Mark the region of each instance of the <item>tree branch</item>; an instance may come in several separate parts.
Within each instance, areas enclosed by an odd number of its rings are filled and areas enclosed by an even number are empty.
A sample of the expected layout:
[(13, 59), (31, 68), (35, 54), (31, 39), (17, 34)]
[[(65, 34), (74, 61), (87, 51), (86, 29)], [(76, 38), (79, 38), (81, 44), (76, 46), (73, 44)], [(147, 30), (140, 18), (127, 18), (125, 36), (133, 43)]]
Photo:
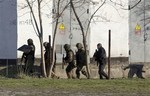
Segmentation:
[(40, 33), (36, 19), (31, 5), (30, 6), (30, 2), (27, 0), (26, 1), (31, 11), (31, 13), (33, 17), (34, 22), (38, 33), (40, 36)]
[(88, 32), (90, 24), (91, 24), (91, 21), (94, 16), (101, 7), (105, 4), (106, 0), (96, 9), (96, 10), (91, 16), (87, 26), (86, 35), (85, 36), (87, 37)]
[(40, 35), (42, 38), (43, 34), (43, 30), (42, 23), (41, 10), (41, 1), (43, 0), (37, 0), (38, 2), (38, 16), (39, 14), (38, 18), (39, 16), (40, 29)]

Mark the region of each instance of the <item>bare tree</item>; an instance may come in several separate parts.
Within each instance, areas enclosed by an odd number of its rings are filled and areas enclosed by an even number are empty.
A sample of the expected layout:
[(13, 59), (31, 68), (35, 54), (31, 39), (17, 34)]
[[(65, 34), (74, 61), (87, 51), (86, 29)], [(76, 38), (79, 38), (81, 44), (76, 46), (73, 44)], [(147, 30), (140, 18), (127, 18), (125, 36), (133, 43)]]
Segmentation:
[[(28, 5), (24, 5), (21, 9), (23, 9), (27, 7), (27, 9), (28, 7), (30, 11), (31, 21), (32, 24), (35, 32), (38, 37), (40, 42), (41, 54), (41, 65), (42, 73), (43, 77), (51, 77), (52, 72), (53, 74), (56, 74), (53, 72), (52, 71), (55, 60), (55, 40), (58, 26), (59, 22), (59, 19), (67, 7), (68, 7), (69, 3), (64, 6), (66, 7), (62, 8), (60, 8), (60, 4), (61, 0), (58, 0), (57, 5), (57, 9), (54, 10), (56, 10), (55, 21), (52, 23), (55, 23), (55, 25), (52, 43), (52, 58), (51, 62), (52, 61), (48, 69), (49, 69), (49, 72), (47, 73), (45, 66), (44, 54), (43, 41), (43, 31), (42, 16), (43, 13), (41, 11), (43, 6), (41, 6), (41, 3), (46, 3), (43, 5), (45, 5), (48, 3), (43, 0), (25, 0), (27, 4)], [(61, 9), (61, 11), (59, 10)], [(38, 16), (37, 14), (38, 12)]]
[[(118, 3), (112, 0), (109, 1), (113, 3), (116, 5), (121, 6), (121, 9), (127, 10), (131, 10), (132, 9), (138, 5), (142, 2), (142, 0), (138, 0), (134, 1), (134, 5), (130, 6), (129, 4), (128, 8), (124, 8), (124, 6), (120, 3)], [(130, 1), (129, 0), (129, 2), (130, 2)]]
[[(55, 15), (56, 14), (55, 18), (56, 20), (55, 21), (55, 25), (53, 35), (52, 50), (53, 48), (52, 55), (52, 61), (49, 72), (49, 76), (47, 77), (51, 77), (52, 71), (55, 61), (55, 40), (58, 27), (60, 17), (61, 17), (63, 13), (69, 5), (71, 3), (67, 3), (64, 8), (62, 8), (60, 6), (61, 0), (58, 0), (57, 5), (56, 7), (58, 8), (55, 9), (56, 11)], [(61, 10), (59, 9), (61, 8)], [(62, 1), (63, 1), (64, 0), (62, 0)]]
[[(95, 11), (90, 17), (89, 21), (86, 28), (88, 29), (84, 29), (83, 25), (80, 18), (79, 17), (74, 6), (73, 0), (70, 0), (71, 6), (75, 15), (76, 18), (81, 29), (82, 34), (83, 38), (83, 42), (84, 48), (86, 51), (85, 50), (86, 58), (86, 62), (87, 60), (86, 65), (86, 67), (88, 75), (88, 78), (90, 78), (90, 75), (88, 62), (87, 59), (88, 61), (87, 54), (87, 40), (86, 42), (87, 35), (89, 31), (88, 32), (90, 25), (91, 21), (96, 13), (97, 13), (100, 8), (105, 4), (106, 0), (103, 1), (103, 2)], [(87, 0), (87, 2), (88, 2), (88, 1)], [(89, 3), (90, 3), (90, 2), (89, 1)]]
[(57, 6), (56, 19), (54, 32), (53, 37), (52, 50), (53, 50), (52, 53), (52, 61), (49, 72), (49, 76), (47, 77), (51, 77), (52, 71), (55, 61), (55, 39), (58, 25), (59, 21), (58, 23), (59, 19), (59, 10), (60, 0), (58, 0)]
[[(42, 71), (42, 75), (45, 77), (47, 77), (45, 66), (44, 54), (43, 41), (43, 27), (42, 23), (41, 8), (41, 4), (43, 0), (36, 0), (34, 1), (30, 0), (32, 1), (26, 0), (28, 6), (30, 10), (32, 18), (33, 18), (33, 25), (35, 25), (36, 30), (35, 30), (39, 39), (40, 43), (41, 51), (41, 61)], [(37, 19), (33, 10), (33, 5), (32, 7), (33, 3), (37, 3), (38, 16)]]

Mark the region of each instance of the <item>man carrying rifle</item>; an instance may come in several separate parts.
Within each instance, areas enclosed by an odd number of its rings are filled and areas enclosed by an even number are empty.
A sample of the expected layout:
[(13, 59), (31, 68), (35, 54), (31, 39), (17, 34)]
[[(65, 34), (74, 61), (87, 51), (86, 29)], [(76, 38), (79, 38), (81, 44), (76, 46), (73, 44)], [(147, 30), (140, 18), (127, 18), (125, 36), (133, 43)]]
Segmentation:
[(64, 58), (65, 59), (64, 55), (63, 53), (62, 62), (62, 69), (64, 69), (65, 62)]
[(65, 43), (64, 48), (66, 52), (66, 57), (64, 57), (63, 62), (69, 63), (68, 64), (68, 65), (66, 69), (66, 72), (68, 79), (72, 79), (70, 78), (74, 79), (72, 72), (72, 71), (75, 67), (74, 57), (74, 53), (71, 49), (69, 44), (66, 44)]
[[(45, 67), (47, 75), (49, 75), (49, 72), (51, 64), (50, 59), (52, 60), (52, 50), (53, 52), (52, 47), (51, 48), (48, 42), (44, 42), (43, 44), (45, 48), (44, 58), (45, 60)], [(52, 76), (50, 77), (54, 78), (58, 78), (60, 77), (56, 76), (55, 72), (56, 62), (56, 53), (55, 53), (54, 66), (53, 64), (52, 72)]]
[(106, 79), (109, 79), (108, 76), (104, 71), (104, 70), (106, 63), (106, 54), (105, 50), (102, 46), (101, 43), (98, 43), (97, 45), (97, 49), (95, 53), (94, 54), (93, 58), (95, 58), (95, 60), (96, 60), (99, 67), (99, 71), (98, 72), (100, 76), (100, 79), (103, 79), (103, 75)]

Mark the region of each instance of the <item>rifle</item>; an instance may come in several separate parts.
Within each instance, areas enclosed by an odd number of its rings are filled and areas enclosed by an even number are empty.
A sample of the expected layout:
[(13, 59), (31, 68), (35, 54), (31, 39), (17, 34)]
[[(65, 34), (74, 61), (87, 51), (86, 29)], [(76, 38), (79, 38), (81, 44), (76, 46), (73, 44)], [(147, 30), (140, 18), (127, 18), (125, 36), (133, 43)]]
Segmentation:
[(62, 62), (62, 69), (64, 69), (65, 62), (65, 58), (63, 53)]
[(94, 53), (93, 58), (95, 59), (97, 66), (99, 65), (98, 60), (97, 56), (98, 58), (97, 53), (97, 51), (98, 53), (97, 48)]

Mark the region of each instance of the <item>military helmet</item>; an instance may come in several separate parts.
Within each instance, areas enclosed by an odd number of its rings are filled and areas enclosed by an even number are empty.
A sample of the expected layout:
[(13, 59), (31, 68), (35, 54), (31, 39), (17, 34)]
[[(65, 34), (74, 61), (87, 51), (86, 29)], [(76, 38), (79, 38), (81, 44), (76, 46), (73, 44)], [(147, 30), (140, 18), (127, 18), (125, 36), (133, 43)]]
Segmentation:
[(44, 42), (43, 45), (45, 48), (48, 44), (48, 42)]
[(102, 44), (100, 43), (98, 43), (97, 46), (102, 46)]
[(70, 49), (70, 45), (69, 44), (65, 44), (64, 47), (64, 49)]
[(78, 49), (84, 48), (83, 47), (81, 43), (77, 43), (76, 46)]
[(33, 40), (32, 39), (28, 39), (27, 41), (29, 45), (32, 44), (33, 44)]

